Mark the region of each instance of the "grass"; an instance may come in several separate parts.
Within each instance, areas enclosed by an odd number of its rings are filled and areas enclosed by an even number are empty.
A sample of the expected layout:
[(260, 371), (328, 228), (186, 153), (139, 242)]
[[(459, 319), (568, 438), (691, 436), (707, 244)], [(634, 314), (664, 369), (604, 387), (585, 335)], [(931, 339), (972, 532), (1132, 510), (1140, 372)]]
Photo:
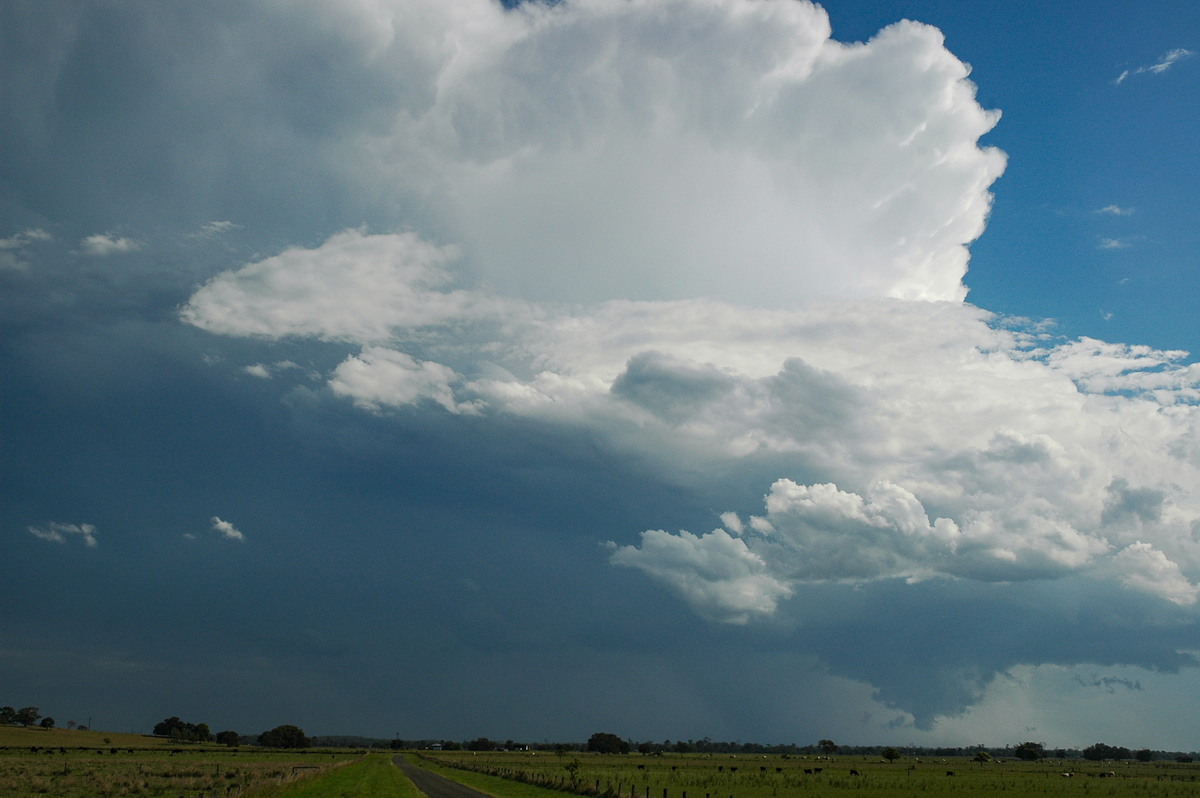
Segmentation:
[(817, 798), (852, 795), (856, 798), (928, 798), (932, 795), (1004, 796), (1010, 798), (1028, 796), (1173, 798), (1200, 794), (1200, 764), (1111, 762), (1100, 763), (1072, 760), (1027, 763), (1014, 760), (981, 764), (965, 759), (901, 759), (889, 764), (876, 757), (837, 757), (830, 759), (773, 756), (675, 755), (662, 756), (573, 754), (440, 752), (427, 755), (444, 765), (472, 768), (448, 774), (464, 784), (479, 775), (512, 780), (510, 789), (493, 783), (486, 791), (499, 798), (528, 798), (548, 792), (524, 782), (547, 781), (561, 790), (570, 789), (572, 780), (579, 793), (610, 798)]
[(278, 751), (254, 747), (230, 748), (208, 744), (189, 744), (139, 735), (71, 730), (49, 730), (0, 727), (0, 795), (15, 798), (86, 798), (115, 796), (139, 798), (169, 798), (219, 795), (228, 798), (253, 795), (256, 791), (318, 774), (361, 757), (360, 751)]
[(358, 761), (338, 767), (319, 776), (294, 784), (275, 786), (254, 792), (245, 798), (326, 798), (331, 795), (340, 798), (422, 798), (422, 795), (402, 772), (392, 764), (390, 754), (370, 754)]

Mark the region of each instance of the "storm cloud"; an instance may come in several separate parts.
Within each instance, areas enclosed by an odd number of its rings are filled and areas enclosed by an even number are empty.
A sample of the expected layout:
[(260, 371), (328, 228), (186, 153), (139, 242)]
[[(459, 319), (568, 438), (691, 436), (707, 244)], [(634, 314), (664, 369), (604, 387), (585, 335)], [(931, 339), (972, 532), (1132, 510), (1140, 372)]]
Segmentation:
[[(5, 167), (0, 257), (7, 360), (23, 381), (9, 392), (22, 446), (43, 447), (19, 483), (29, 498), (4, 518), (26, 545), (84, 541), (140, 590), (162, 590), (162, 573), (213, 574), (231, 609), (265, 582), (280, 586), (255, 609), (272, 628), (264, 643), (250, 618), (221, 622), (169, 601), (191, 630), (228, 642), (204, 662), (213, 684), (263, 661), (306, 664), (264, 698), (263, 713), (286, 706), (286, 687), (333, 683), (335, 697), (384, 674), (426, 673), (447, 695), (388, 696), (422, 723), (499, 736), (521, 732), (467, 726), (474, 711), (533, 731), (539, 721), (575, 735), (581, 673), (599, 685), (589, 716), (648, 736), (660, 711), (698, 727), (668, 734), (784, 738), (799, 705), (841, 733), (939, 727), (981, 712), (1014, 674), (1084, 666), (1176, 673), (1191, 667), (1200, 576), (1200, 372), (1183, 351), (1055, 335), (1035, 320), (1006, 318), (967, 302), (969, 245), (983, 234), (1006, 155), (981, 141), (1002, 118), (978, 102), (970, 71), (932, 26), (900, 20), (865, 42), (837, 42), (824, 9), (802, 0), (585, 0), (507, 7), (489, 0), (366, 2), (9, 7), (0, 23), (32, 69), (3, 89), (3, 146), (24, 155)], [(422, 655), (377, 639), (360, 608), (380, 606), (430, 647)], [(162, 631), (131, 661), (166, 663), (173, 633)], [(451, 690), (473, 665), (496, 676), (474, 694)], [(184, 535), (203, 567), (191, 572), (171, 548)], [(62, 503), (46, 486), (56, 466), (75, 493)], [(304, 623), (288, 612), (302, 590), (314, 612)], [(186, 694), (198, 704), (218, 690), (201, 681)], [(782, 700), (752, 685), (792, 683)], [(90, 479), (109, 451), (121, 468)], [(541, 680), (537, 718), (525, 683)], [(731, 668), (755, 677), (731, 687)]]

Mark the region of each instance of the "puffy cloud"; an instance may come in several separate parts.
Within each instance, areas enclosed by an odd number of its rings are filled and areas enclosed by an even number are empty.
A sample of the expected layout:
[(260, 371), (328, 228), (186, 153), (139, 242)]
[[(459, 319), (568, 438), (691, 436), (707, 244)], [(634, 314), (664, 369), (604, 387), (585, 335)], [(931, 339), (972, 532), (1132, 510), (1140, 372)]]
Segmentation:
[(444, 266), (454, 255), (453, 248), (435, 246), (410, 233), (393, 235), (367, 235), (357, 230), (347, 230), (333, 236), (316, 249), (292, 247), (278, 255), (219, 274), (195, 292), (181, 314), (186, 322), (220, 334), (271, 337), (308, 336), (331, 340), (372, 341), (387, 340), (395, 328), (415, 328), (457, 320), (473, 312), (471, 295), (458, 291), (437, 291), (450, 280)]
[(742, 624), (755, 616), (768, 615), (774, 612), (780, 599), (790, 596), (792, 591), (785, 583), (771, 575), (769, 566), (742, 541), (720, 528), (699, 537), (683, 531), (676, 536), (657, 529), (641, 533), (641, 548), (619, 547), (611, 556), (613, 563), (637, 568), (672, 587), (701, 615), (716, 620)]
[(81, 253), (91, 256), (104, 257), (116, 254), (124, 254), (134, 252), (141, 249), (144, 245), (140, 241), (126, 237), (117, 236), (111, 233), (89, 235), (81, 240), (79, 245)]
[(1200, 365), (1186, 362), (1187, 352), (1180, 350), (1157, 350), (1149, 346), (1111, 343), (1085, 337), (1078, 340), (1058, 345), (1045, 353), (1047, 364), (1065, 374), (1090, 393), (1134, 394), (1152, 397), (1165, 404), (1200, 400), (1196, 387), (1200, 380)]
[(338, 366), (328, 384), (335, 394), (350, 397), (361, 407), (378, 410), (381, 405), (398, 406), (413, 404), (428, 398), (451, 413), (474, 413), (477, 405), (456, 402), (452, 385), (460, 379), (451, 368), (435, 362), (421, 362), (402, 352), (380, 347), (366, 347), (359, 356), (349, 358)]
[(1003, 170), (1003, 155), (975, 143), (999, 118), (977, 105), (967, 67), (945, 50), (940, 31), (914, 23), (894, 24), (865, 45), (832, 42), (824, 10), (804, 2), (666, 2), (658, 3), (579, 2), (550, 7), (532, 3), (505, 17), (466, 29), (462, 50), (443, 67), (437, 102), (418, 117), (399, 117), (388, 154), (405, 173), (433, 173), (429, 190), (440, 204), (439, 232), (460, 244), (470, 266), (501, 290), (532, 298), (578, 300), (717, 296), (763, 306), (794, 306), (819, 296), (962, 299), (967, 244), (981, 233), (990, 202), (987, 188)]
[(70, 536), (79, 536), (87, 547), (94, 547), (98, 545), (96, 540), (97, 530), (95, 526), (90, 524), (69, 524), (52, 522), (42, 527), (28, 526), (28, 531), (36, 537), (45, 540), (62, 544), (67, 542)]
[(231, 523), (215, 516), (211, 518), (212, 530), (216, 532), (225, 539), (240, 542), (245, 542), (245, 535)]
[(1160, 597), (1179, 605), (1192, 605), (1196, 603), (1200, 588), (1185, 577), (1178, 564), (1168, 559), (1163, 552), (1156, 550), (1152, 545), (1138, 541), (1125, 548), (1113, 558), (1113, 563), (1121, 581), (1128, 586)]

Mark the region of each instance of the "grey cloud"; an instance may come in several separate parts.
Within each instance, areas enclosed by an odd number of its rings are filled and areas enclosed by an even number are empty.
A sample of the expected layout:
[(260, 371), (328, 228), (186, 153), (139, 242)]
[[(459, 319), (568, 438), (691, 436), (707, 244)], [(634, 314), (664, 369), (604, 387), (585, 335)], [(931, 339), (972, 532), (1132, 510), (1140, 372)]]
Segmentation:
[(1102, 524), (1113, 525), (1124, 522), (1137, 520), (1146, 523), (1155, 523), (1160, 521), (1166, 496), (1164, 491), (1151, 488), (1132, 488), (1126, 478), (1116, 478), (1106, 488), (1107, 494), (1101, 516)]
[(678, 423), (692, 417), (708, 403), (722, 399), (736, 388), (737, 383), (734, 377), (712, 366), (687, 362), (656, 352), (644, 352), (633, 357), (625, 370), (613, 382), (610, 390), (615, 396), (639, 405), (673, 423)]

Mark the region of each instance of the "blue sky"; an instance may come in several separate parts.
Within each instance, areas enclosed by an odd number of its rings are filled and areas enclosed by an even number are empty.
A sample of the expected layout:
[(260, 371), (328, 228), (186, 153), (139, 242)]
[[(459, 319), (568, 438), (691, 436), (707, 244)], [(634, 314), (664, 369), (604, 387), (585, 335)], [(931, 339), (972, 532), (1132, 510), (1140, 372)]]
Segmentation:
[(374, 3), (0, 4), (0, 131), (0, 685), (0, 702), (114, 730), (144, 731), (170, 715), (248, 734), (294, 722), (311, 734), (582, 740), (599, 729), (637, 740), (702, 738), (789, 742), (1090, 745), (1193, 749), (1200, 726), (1181, 698), (1200, 688), (1200, 375), (1194, 303), (1200, 14), (1187, 3), (1007, 3), (582, 0), (505, 9), (484, 0), (382, 0)]

